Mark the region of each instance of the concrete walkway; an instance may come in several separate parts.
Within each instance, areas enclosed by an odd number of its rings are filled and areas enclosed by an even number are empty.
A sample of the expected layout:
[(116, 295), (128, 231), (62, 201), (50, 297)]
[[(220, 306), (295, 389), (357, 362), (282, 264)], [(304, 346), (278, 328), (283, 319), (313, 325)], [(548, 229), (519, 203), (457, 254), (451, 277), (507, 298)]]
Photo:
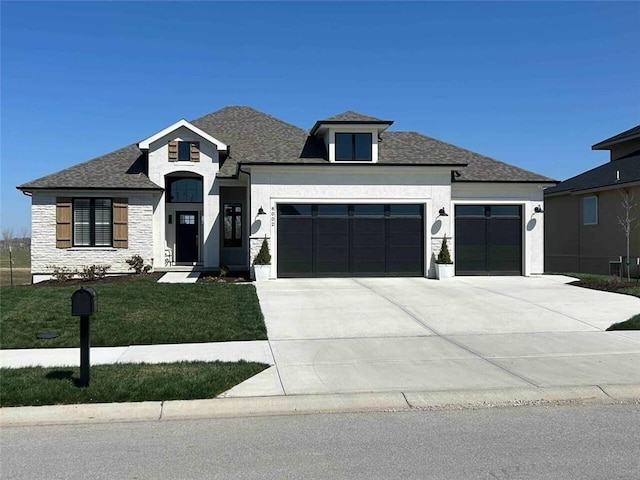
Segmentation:
[[(92, 347), (90, 353), (90, 360), (92, 365), (124, 363), (164, 363), (184, 361), (203, 361), (210, 362), (218, 360), (228, 362), (243, 360), (274, 365), (274, 359), (267, 341), (240, 341), (231, 342), (146, 345), (140, 345), (116, 347)], [(79, 366), (79, 348), (44, 348), (40, 349), (22, 349), (0, 350), (0, 368), (17, 368), (35, 366), (51, 367), (64, 366)]]
[(158, 283), (195, 283), (199, 277), (201, 272), (191, 271), (177, 271), (175, 272), (168, 272), (159, 279), (158, 278)]

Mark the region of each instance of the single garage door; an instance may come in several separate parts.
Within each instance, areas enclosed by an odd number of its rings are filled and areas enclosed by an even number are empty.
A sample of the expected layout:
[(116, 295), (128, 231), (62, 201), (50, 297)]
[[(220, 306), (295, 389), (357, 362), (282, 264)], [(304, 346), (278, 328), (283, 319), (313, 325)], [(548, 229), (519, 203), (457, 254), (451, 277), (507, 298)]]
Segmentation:
[(521, 206), (517, 205), (457, 205), (455, 209), (455, 265), (456, 275), (522, 275), (522, 229)]
[(423, 276), (424, 226), (422, 205), (395, 204), (278, 204), (277, 263), (279, 277), (375, 276)]

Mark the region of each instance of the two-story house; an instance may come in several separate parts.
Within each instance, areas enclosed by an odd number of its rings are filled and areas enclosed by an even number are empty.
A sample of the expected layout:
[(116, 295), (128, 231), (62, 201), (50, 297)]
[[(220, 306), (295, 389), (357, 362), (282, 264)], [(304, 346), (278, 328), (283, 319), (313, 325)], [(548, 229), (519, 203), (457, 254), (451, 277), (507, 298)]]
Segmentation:
[[(630, 204), (640, 205), (640, 125), (592, 145), (592, 150), (609, 150), (610, 161), (602, 165), (561, 182), (545, 191), (545, 213), (546, 225), (545, 250), (545, 270), (549, 272), (579, 272), (609, 274), (610, 262), (626, 255), (626, 237), (618, 220), (625, 217), (624, 195), (633, 200)], [(630, 257), (640, 257), (640, 224), (630, 233)], [(640, 211), (636, 208), (633, 214), (640, 219)]]

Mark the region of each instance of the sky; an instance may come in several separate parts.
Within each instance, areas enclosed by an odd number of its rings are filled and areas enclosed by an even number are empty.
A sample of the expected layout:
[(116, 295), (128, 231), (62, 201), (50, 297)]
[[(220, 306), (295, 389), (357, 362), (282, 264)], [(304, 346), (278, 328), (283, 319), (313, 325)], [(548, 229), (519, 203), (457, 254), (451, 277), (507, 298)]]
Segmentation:
[(591, 151), (591, 145), (640, 123), (640, 2), (317, 2), (0, 2), (0, 109), (0, 225), (18, 235), (30, 229), (30, 199), (14, 187), (149, 137), (183, 117), (189, 121), (228, 105), (248, 105), (303, 128), (311, 128), (316, 120), (349, 110), (395, 121), (392, 130), (413, 130), (561, 181), (607, 161), (609, 152)]

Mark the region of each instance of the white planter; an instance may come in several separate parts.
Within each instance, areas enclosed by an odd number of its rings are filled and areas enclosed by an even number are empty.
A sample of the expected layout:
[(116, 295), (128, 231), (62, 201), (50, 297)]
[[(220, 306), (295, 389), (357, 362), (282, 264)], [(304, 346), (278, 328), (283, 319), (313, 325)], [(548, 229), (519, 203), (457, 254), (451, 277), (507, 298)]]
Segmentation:
[(255, 279), (256, 281), (260, 281), (269, 280), (271, 271), (271, 265), (254, 265)]
[(436, 275), (439, 280), (452, 279), (455, 275), (455, 270), (453, 264), (436, 264)]

